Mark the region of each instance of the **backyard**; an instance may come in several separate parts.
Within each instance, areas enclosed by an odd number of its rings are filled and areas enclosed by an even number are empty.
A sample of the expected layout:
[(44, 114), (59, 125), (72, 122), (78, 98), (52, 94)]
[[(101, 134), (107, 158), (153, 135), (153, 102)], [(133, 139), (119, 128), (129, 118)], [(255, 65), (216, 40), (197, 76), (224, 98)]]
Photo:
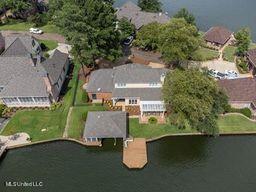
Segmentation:
[[(21, 111), (17, 112), (11, 119), (10, 121), (4, 129), (2, 133), (4, 135), (10, 135), (19, 132), (25, 132), (30, 135), (33, 142), (36, 141), (51, 139), (63, 137), (62, 136), (66, 123), (67, 115), (70, 107), (71, 107), (74, 94), (74, 91), (76, 80), (77, 79), (73, 78), (69, 83), (68, 87), (66, 89), (67, 91), (63, 99), (61, 107), (53, 111), (49, 110), (41, 110)], [(74, 76), (75, 78), (78, 71), (78, 67), (74, 67)], [(47, 129), (43, 132), (42, 129)]]
[(217, 59), (219, 55), (218, 51), (203, 47), (200, 47), (198, 51), (197, 49), (196, 56), (197, 54), (196, 58), (193, 59), (197, 60), (204, 61), (210, 60)]

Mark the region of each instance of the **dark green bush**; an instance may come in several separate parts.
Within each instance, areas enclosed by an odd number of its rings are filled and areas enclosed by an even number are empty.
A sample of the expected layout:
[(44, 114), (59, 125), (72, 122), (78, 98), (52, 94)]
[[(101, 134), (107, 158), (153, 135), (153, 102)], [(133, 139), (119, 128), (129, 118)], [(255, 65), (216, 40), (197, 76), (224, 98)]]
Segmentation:
[(240, 108), (242, 109), (231, 108), (230, 112), (233, 113), (240, 113), (244, 115), (249, 118), (253, 117), (252, 116), (252, 113), (250, 109), (248, 108)]
[(157, 124), (157, 119), (155, 117), (151, 117), (148, 119), (148, 123), (151, 124)]
[(2, 104), (0, 104), (0, 117), (2, 117), (3, 113), (4, 109), (5, 111), (6, 106)]

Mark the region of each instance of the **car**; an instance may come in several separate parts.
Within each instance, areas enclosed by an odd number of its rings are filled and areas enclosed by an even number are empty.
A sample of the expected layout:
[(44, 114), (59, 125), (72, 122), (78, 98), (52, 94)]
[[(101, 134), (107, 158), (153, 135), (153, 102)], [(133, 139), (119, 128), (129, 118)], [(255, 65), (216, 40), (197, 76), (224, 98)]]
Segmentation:
[(226, 74), (219, 72), (216, 74), (216, 78), (220, 80), (221, 79), (226, 79)]
[(43, 32), (43, 31), (37, 28), (30, 28), (29, 31), (30, 33), (37, 34), (42, 34)]
[(225, 74), (213, 69), (210, 69), (208, 72), (209, 76), (213, 77), (217, 79), (226, 79), (226, 74)]
[(225, 73), (227, 77), (227, 79), (233, 79), (238, 78), (238, 73), (236, 71), (232, 70), (225, 70)]
[(132, 42), (134, 39), (134, 37), (132, 36), (130, 36), (125, 39), (123, 44), (129, 46)]

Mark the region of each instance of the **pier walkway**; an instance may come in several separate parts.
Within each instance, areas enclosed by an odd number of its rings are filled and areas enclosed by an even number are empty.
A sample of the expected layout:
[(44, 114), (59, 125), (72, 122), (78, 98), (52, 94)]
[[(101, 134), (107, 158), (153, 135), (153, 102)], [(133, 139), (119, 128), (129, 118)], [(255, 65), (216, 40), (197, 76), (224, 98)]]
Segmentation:
[(140, 169), (144, 167), (147, 163), (147, 156), (146, 139), (144, 138), (134, 138), (134, 140), (128, 142), (128, 147), (124, 146), (123, 151), (123, 162), (128, 168), (135, 169)]

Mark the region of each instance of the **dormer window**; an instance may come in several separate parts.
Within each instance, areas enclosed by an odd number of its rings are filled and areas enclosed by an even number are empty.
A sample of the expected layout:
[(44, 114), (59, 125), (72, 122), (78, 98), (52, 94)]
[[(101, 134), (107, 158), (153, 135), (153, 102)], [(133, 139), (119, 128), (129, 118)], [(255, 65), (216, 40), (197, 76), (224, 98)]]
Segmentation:
[(0, 92), (5, 88), (2, 86), (0, 86)]
[(117, 83), (117, 87), (120, 88), (126, 87), (126, 83)]

